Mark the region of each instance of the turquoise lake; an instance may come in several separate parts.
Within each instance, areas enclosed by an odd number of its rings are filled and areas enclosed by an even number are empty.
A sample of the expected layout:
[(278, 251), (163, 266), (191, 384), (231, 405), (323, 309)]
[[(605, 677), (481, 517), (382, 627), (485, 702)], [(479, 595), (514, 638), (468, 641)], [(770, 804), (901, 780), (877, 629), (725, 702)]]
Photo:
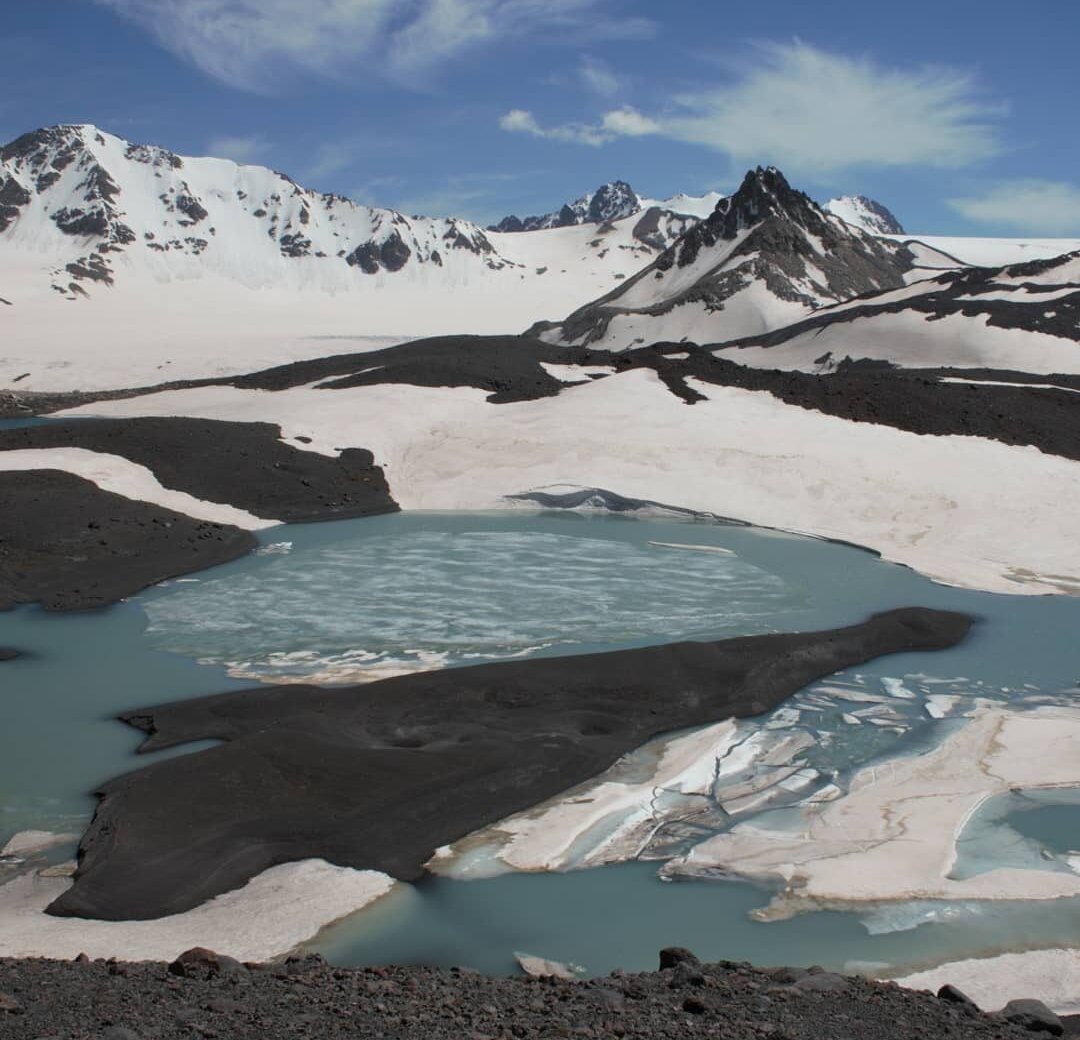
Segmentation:
[[(932, 717), (933, 697), (993, 699), (1023, 708), (1078, 699), (1080, 599), (1004, 596), (947, 588), (853, 547), (746, 527), (682, 520), (512, 512), (497, 514), (404, 514), (328, 524), (279, 527), (262, 532), (259, 554), (155, 588), (104, 611), (63, 615), (28, 608), (0, 615), (0, 644), (22, 649), (27, 656), (0, 665), (0, 841), (31, 827), (78, 834), (88, 821), (97, 783), (149, 761), (133, 754), (141, 736), (113, 720), (120, 710), (270, 681), (358, 682), (422, 667), (453, 667), (513, 656), (565, 655), (677, 640), (824, 628), (855, 622), (880, 609), (916, 605), (965, 611), (978, 619), (970, 638), (949, 652), (892, 655), (815, 684), (787, 703), (816, 740), (804, 757), (822, 774), (842, 779), (869, 762), (934, 746), (956, 721)], [(400, 962), (469, 965), (489, 971), (511, 971), (516, 950), (580, 964), (591, 973), (653, 966), (660, 945), (688, 945), (703, 957), (793, 963), (913, 965), (994, 950), (1080, 943), (1080, 904), (904, 904), (854, 914), (820, 912), (765, 925), (747, 917), (769, 894), (744, 882), (658, 881), (655, 863), (638, 862), (564, 874), (518, 874), (467, 882), (432, 877), (325, 931), (312, 945), (340, 963)], [(1000, 861), (1063, 871), (1080, 843), (1080, 799), (1065, 795), (1055, 804), (993, 804), (962, 835), (958, 869), (975, 872)], [(845, 722), (852, 712), (887, 703), (888, 718), (874, 725)], [(170, 754), (198, 753), (190, 744)]]

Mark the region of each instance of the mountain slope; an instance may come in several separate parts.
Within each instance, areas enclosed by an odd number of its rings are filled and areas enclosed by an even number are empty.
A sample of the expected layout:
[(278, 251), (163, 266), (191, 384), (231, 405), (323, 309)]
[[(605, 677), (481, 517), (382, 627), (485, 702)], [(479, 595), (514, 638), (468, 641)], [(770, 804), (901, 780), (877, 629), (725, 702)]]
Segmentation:
[[(969, 268), (946, 272), (895, 291), (864, 297), (830, 307), (790, 326), (723, 346), (721, 356), (744, 365), (812, 372), (830, 371), (846, 359), (883, 361), (906, 368), (945, 366), (1037, 374), (1080, 373), (1080, 251), (1054, 258), (995, 268)], [(991, 378), (1007, 380), (1015, 376), (1003, 375)]]
[(881, 235), (893, 234), (900, 235), (905, 234), (904, 228), (893, 214), (886, 207), (874, 200), (862, 195), (835, 197), (825, 203), (822, 208), (853, 226), (872, 234)]
[(714, 212), (625, 284), (574, 313), (561, 324), (536, 326), (535, 331), (549, 341), (621, 348), (637, 343), (689, 338), (704, 341), (726, 339), (763, 332), (792, 322), (816, 309), (863, 293), (902, 287), (917, 261), (907, 245), (877, 239), (825, 212), (802, 193), (792, 189), (778, 169), (760, 167), (748, 173), (737, 193), (719, 203)]
[(602, 294), (654, 258), (697, 219), (693, 216), (650, 211), (611, 221), (523, 233), (489, 233), (466, 220), (414, 217), (306, 189), (282, 173), (220, 159), (184, 157), (154, 146), (133, 144), (91, 126), (66, 125), (27, 133), (0, 150), (0, 386), (63, 390), (126, 386), (234, 372), (327, 353), (326, 339), (347, 339), (352, 350), (374, 337), (401, 339), (447, 332), (502, 333), (567, 312)]
[(97, 283), (111, 286), (117, 277), (117, 255), (128, 253), (168, 274), (185, 275), (193, 266), (226, 271), (240, 281), (258, 281), (278, 275), (284, 260), (320, 260), (320, 281), (331, 287), (343, 286), (360, 274), (392, 273), (417, 264), (498, 269), (509, 265), (478, 226), (456, 219), (409, 218), (393, 211), (359, 206), (346, 198), (305, 190), (284, 174), (213, 158), (183, 158), (161, 148), (132, 144), (89, 126), (59, 126), (26, 134), (0, 149), (0, 230), (7, 244), (53, 248), (60, 261), (52, 272), (52, 288), (65, 295), (85, 295)]

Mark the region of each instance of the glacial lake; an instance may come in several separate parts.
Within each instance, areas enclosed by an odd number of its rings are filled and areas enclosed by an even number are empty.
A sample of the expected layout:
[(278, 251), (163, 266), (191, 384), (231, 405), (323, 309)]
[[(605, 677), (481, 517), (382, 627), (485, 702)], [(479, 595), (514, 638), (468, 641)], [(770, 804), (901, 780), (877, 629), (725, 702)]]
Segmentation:
[[(854, 547), (764, 530), (709, 522), (552, 512), (496, 514), (403, 514), (336, 523), (279, 527), (261, 533), (259, 554), (155, 588), (107, 610), (63, 615), (26, 608), (0, 615), (0, 643), (27, 653), (0, 666), (0, 841), (25, 828), (78, 834), (89, 820), (96, 784), (153, 759), (133, 756), (141, 736), (113, 719), (122, 710), (272, 681), (357, 682), (423, 667), (454, 667), (514, 656), (566, 655), (670, 641), (825, 628), (858, 622), (874, 611), (916, 605), (964, 611), (979, 619), (967, 641), (950, 651), (892, 655), (818, 682), (754, 725), (806, 728), (816, 739), (803, 757), (822, 779), (839, 783), (864, 764), (933, 747), (958, 723), (950, 719), (975, 697), (1007, 703), (1018, 709), (1078, 700), (1080, 599), (1001, 596), (944, 587)], [(554, 874), (511, 874), (475, 880), (427, 879), (324, 931), (311, 945), (339, 963), (462, 964), (493, 972), (513, 972), (513, 953), (522, 951), (580, 965), (590, 973), (653, 967), (659, 946), (687, 945), (702, 957), (846, 967), (879, 964), (907, 967), (1008, 949), (1075, 944), (1080, 936), (1080, 902), (891, 904), (856, 913), (821, 912), (764, 924), (747, 916), (770, 899), (766, 890), (736, 881), (659, 881), (655, 861)], [(990, 802), (961, 834), (957, 869), (974, 872), (1005, 862), (1051, 870), (1070, 870), (1069, 853), (1080, 848), (1080, 795), (1031, 804), (1023, 793)], [(165, 754), (196, 753), (193, 744)]]

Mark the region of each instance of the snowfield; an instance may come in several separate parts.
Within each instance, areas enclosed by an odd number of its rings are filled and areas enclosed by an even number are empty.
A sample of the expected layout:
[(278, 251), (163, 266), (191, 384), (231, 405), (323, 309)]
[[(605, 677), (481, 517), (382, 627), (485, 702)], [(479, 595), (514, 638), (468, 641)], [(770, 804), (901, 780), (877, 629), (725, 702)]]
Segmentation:
[(652, 500), (806, 534), (855, 542), (946, 583), (1010, 593), (1080, 592), (1080, 545), (1061, 518), (1080, 508), (1080, 463), (979, 438), (922, 436), (880, 425), (859, 424), (782, 403), (770, 394), (690, 381), (705, 399), (690, 407), (671, 394), (653, 372), (638, 369), (563, 390), (557, 397), (491, 406), (482, 390), (388, 384), (333, 391), (304, 388), (273, 392), (207, 387), (94, 404), (63, 414), (108, 416), (175, 415), (280, 423), (283, 438), (312, 437), (309, 449), (331, 454), (346, 444), (370, 449), (385, 471), (393, 495), (404, 509), (477, 510), (505, 507), (507, 495), (554, 484), (605, 488), (629, 497)]

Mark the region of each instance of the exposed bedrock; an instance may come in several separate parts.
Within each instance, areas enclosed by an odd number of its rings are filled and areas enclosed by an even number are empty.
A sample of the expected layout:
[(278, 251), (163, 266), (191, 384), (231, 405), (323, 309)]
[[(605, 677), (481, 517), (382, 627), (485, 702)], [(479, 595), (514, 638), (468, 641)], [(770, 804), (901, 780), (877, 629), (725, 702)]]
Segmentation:
[(90, 481), (56, 470), (0, 471), (0, 583), (0, 611), (24, 603), (40, 603), (48, 609), (63, 610), (105, 606), (161, 580), (235, 559), (255, 548), (257, 541), (251, 533), (232, 526), (194, 519), (164, 508), (103, 491)]
[(357, 517), (397, 511), (384, 476), (368, 450), (350, 447), (333, 457), (299, 449), (280, 440), (280, 428), (270, 423), (247, 423), (187, 418), (137, 418), (63, 421), (0, 431), (0, 450), (72, 447), (116, 455), (150, 469), (162, 485), (206, 501), (232, 505), (261, 517), (289, 522), (306, 522)]
[(619, 756), (664, 732), (769, 710), (801, 688), (824, 675), (888, 653), (949, 647), (965, 637), (972, 619), (956, 613), (910, 608), (881, 613), (858, 625), (821, 632), (758, 636), (708, 642), (689, 642), (574, 657), (502, 662), (468, 668), (413, 674), (348, 688), (286, 686), (242, 691), (133, 711), (121, 718), (149, 735), (141, 750), (151, 751), (205, 738), (224, 741), (217, 747), (153, 764), (104, 784), (95, 818), (82, 839), (74, 885), (48, 908), (52, 914), (109, 919), (150, 919), (188, 910), (278, 863), (317, 857), (355, 868), (380, 870), (403, 880), (418, 879), (436, 848), (572, 787), (611, 766)]

